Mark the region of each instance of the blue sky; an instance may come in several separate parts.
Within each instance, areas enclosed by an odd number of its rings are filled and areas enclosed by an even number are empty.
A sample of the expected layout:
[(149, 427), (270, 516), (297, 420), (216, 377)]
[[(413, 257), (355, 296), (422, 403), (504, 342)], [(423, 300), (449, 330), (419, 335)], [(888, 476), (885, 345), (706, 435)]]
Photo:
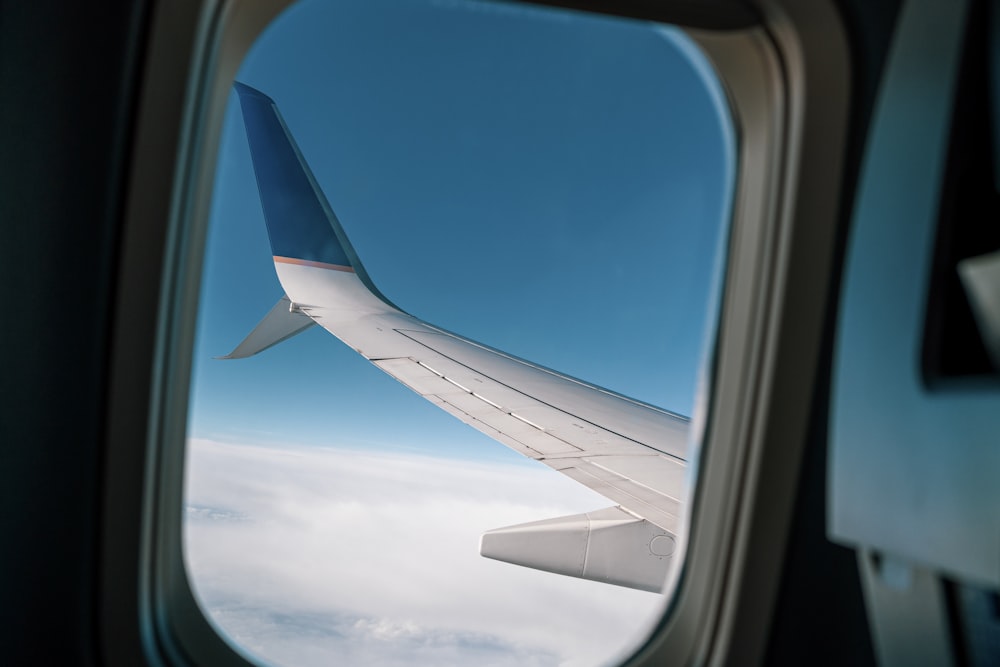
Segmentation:
[[(393, 302), (424, 320), (548, 367), (682, 414), (691, 414), (720, 233), (728, 207), (727, 150), (714, 100), (672, 39), (645, 24), (478, 3), (366, 2), (295, 5), (264, 34), (243, 65), (238, 78), (273, 97), (374, 281)], [(322, 445), (332, 431), (377, 446), (396, 447), (405, 435), (450, 455), (480, 456), (483, 449), (465, 445), (471, 430), (432, 410), (317, 329), (250, 360), (226, 363), (210, 359), (231, 350), (282, 295), (274, 274), (241, 120), (231, 99), (221, 149), (206, 263), (196, 361), (191, 433), (197, 437), (269, 433), (268, 420), (284, 421), (282, 435)], [(393, 417), (374, 427), (363, 415), (374, 410)], [(447, 432), (429, 439), (425, 433), (440, 426)], [(315, 419), (336, 409), (341, 419)]]
[[(375, 284), (397, 305), (421, 319), (550, 368), (685, 415), (693, 409), (715, 290), (732, 178), (732, 133), (717, 84), (706, 84), (704, 69), (687, 38), (648, 24), (519, 6), (448, 0), (295, 4), (265, 32), (243, 63), (238, 79), (272, 96)], [(232, 93), (222, 138), (208, 240), (195, 355), (189, 436), (206, 442), (292, 448), (307, 446), (441, 458), (462, 464), (534, 465), (419, 398), (317, 327), (248, 360), (220, 361), (282, 296), (274, 271), (238, 104)], [(215, 501), (232, 509), (243, 500)]]

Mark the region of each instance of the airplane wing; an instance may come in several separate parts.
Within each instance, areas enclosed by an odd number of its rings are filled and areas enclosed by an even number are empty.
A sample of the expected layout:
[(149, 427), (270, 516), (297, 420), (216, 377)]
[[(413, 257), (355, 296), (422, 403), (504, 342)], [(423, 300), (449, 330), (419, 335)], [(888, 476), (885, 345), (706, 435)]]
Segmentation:
[[(543, 570), (658, 592), (664, 584), (687, 488), (686, 473), (689, 419), (623, 396), (517, 358), (436, 327), (400, 310), (375, 288), (271, 99), (253, 88), (236, 83), (278, 278), (287, 295), (231, 356), (250, 356), (304, 329), (301, 321), (289, 319), (289, 313), (320, 325), (385, 372), (442, 409), (503, 444), (570, 477), (612, 500), (616, 506), (593, 512), (487, 531), (480, 542), (481, 555)], [(273, 341), (260, 332), (273, 316)]]

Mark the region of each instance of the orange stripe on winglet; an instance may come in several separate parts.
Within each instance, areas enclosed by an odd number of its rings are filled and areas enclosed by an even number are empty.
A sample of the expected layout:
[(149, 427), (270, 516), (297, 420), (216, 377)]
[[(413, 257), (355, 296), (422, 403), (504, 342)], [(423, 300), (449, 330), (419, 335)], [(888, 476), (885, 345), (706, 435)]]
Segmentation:
[(355, 273), (354, 268), (350, 266), (337, 265), (315, 261), (278, 256), (273, 256), (273, 260), (277, 263), (284, 263), (311, 267), (338, 271)]

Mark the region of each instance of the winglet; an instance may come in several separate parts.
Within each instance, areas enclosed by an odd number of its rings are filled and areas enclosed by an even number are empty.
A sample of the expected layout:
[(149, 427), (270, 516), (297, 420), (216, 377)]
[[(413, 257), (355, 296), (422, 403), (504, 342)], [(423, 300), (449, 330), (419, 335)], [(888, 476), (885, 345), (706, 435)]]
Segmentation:
[(239, 95), (255, 173), (273, 256), (341, 267), (352, 267), (353, 263), (345, 248), (345, 239), (336, 233), (340, 225), (321, 191), (271, 98), (245, 84), (235, 83), (235, 89)]
[(326, 266), (330, 268), (351, 270), (376, 297), (392, 307), (399, 309), (378, 290), (368, 275), (279, 112), (275, 103), (269, 96), (243, 83), (234, 82), (234, 88), (239, 97), (260, 197), (273, 254), (278, 261)]

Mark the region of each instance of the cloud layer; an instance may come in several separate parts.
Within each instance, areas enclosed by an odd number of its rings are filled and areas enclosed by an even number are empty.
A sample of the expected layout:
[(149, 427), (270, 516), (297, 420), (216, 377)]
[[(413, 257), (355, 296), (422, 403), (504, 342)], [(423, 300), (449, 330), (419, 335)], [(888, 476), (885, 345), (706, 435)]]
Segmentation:
[(260, 447), (191, 439), (188, 450), (185, 554), (196, 592), (213, 621), (240, 646), (257, 657), (283, 665), (568, 665), (606, 664), (633, 648), (645, 635), (665, 603), (661, 596), (540, 572), (482, 558), (478, 553), (478, 537), (486, 529), (601, 508), (612, 503), (548, 469), (309, 447)]

